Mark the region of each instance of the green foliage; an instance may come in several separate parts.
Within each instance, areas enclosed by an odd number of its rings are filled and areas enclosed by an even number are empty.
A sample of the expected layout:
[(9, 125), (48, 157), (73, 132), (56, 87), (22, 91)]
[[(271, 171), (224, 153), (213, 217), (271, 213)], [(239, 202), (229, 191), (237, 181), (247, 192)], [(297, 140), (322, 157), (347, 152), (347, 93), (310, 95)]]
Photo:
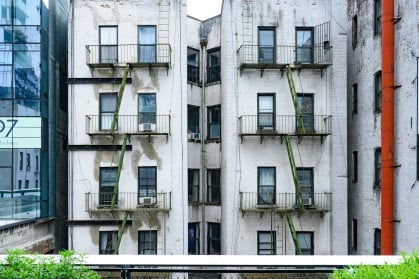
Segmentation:
[(350, 267), (342, 270), (338, 270), (334, 272), (331, 278), (336, 279), (373, 279), (377, 278), (388, 279), (408, 279), (419, 278), (419, 251), (411, 255), (407, 256), (403, 254), (403, 260), (398, 264), (388, 264), (376, 266), (366, 265), (362, 265), (354, 267)]
[(0, 279), (23, 279), (27, 278), (36, 279), (68, 279), (72, 278), (95, 279), (101, 278), (93, 271), (83, 265), (83, 256), (75, 254), (73, 251), (61, 251), (58, 258), (50, 257), (42, 257), (38, 255), (27, 255), (23, 250), (9, 250), (6, 259), (0, 262)]

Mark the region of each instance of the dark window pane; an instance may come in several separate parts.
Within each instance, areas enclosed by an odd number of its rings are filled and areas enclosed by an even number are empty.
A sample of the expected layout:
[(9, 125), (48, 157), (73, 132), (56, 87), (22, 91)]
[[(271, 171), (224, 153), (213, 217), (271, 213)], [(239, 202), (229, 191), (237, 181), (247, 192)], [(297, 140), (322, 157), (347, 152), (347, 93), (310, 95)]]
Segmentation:
[(117, 236), (118, 232), (116, 231), (100, 231), (99, 234), (100, 241), (99, 245), (100, 249), (99, 250), (99, 254), (114, 254), (116, 247), (117, 240)]
[(199, 51), (191, 48), (188, 48), (187, 51), (187, 57), (188, 77), (188, 81), (199, 83)]
[(296, 62), (299, 63), (313, 63), (313, 29), (297, 29), (296, 32), (296, 48), (297, 46), (296, 55)]
[(273, 232), (267, 231), (269, 232), (258, 232), (258, 255), (275, 255), (276, 253), (276, 232), (272, 231)]
[(221, 53), (219, 48), (216, 49), (208, 50), (207, 55), (208, 60), (207, 71), (207, 82), (213, 82), (220, 81), (220, 73), (221, 67), (220, 69), (221, 61)]
[(145, 94), (141, 93), (143, 94), (139, 94), (138, 101), (139, 123), (140, 124), (145, 123), (149, 123), (156, 124), (156, 94), (154, 93), (149, 93)]
[(217, 254), (217, 255), (221, 254), (221, 245), (220, 237), (221, 233), (220, 228), (220, 224), (218, 223), (208, 223), (208, 254)]
[(18, 52), (14, 52), (14, 70), (15, 74), (14, 79), (15, 94), (15, 98), (20, 99), (36, 99), (40, 97), (40, 67), (39, 69), (40, 61), (40, 52), (16, 51)]
[(188, 133), (199, 133), (199, 124), (200, 116), (199, 118), (200, 107), (196, 106), (188, 105)]
[(200, 242), (199, 244), (200, 238), (199, 223), (189, 223), (188, 226), (188, 254), (191, 255), (199, 255), (200, 253)]
[(211, 139), (219, 139), (221, 135), (221, 106), (215, 106), (213, 107), (208, 107), (208, 138)]
[(156, 255), (157, 253), (157, 231), (139, 231), (138, 236), (138, 254), (143, 255)]
[[(12, 98), (12, 67), (10, 66), (0, 66), (0, 99), (5, 98)], [(0, 52), (0, 57), (1, 55), (1, 50)], [(1, 107), (1, 103), (0, 101), (0, 105)]]
[(0, 26), (0, 43), (12, 43), (12, 27), (4, 26)]
[[(138, 170), (138, 187), (139, 197), (154, 197), (153, 203), (155, 203), (156, 202), (155, 197), (156, 199), (157, 186), (156, 167), (139, 167)], [(141, 203), (141, 200), (139, 200), (139, 203)]]

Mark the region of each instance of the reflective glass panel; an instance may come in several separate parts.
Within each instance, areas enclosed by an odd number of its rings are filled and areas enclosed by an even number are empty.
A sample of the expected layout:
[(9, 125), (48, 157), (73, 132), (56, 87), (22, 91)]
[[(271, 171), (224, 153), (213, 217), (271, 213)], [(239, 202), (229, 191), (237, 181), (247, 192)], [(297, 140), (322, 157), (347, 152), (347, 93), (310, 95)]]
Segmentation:
[[(12, 67), (10, 66), (0, 66), (0, 99), (5, 98), (11, 98), (12, 96), (12, 86), (11, 88), (12, 82)], [(0, 106), (1, 108), (1, 104), (0, 102)]]
[(40, 32), (40, 27), (38, 26), (24, 26), (20, 27), (16, 27), (14, 28), (13, 39), (14, 43), (39, 43), (41, 39)]
[(41, 7), (41, 0), (27, 0), (25, 1), (14, 1), (14, 13), (15, 11), (14, 24), (17, 25), (40, 25), (41, 23), (40, 19)]

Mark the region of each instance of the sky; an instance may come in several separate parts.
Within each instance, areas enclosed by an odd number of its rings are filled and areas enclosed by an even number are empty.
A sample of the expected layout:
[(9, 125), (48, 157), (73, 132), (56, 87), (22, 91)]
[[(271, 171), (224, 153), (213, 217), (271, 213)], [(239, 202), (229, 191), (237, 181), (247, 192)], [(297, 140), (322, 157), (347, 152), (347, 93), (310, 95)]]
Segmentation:
[(220, 14), (221, 10), (222, 0), (187, 0), (187, 13), (188, 15), (201, 20), (204, 20)]

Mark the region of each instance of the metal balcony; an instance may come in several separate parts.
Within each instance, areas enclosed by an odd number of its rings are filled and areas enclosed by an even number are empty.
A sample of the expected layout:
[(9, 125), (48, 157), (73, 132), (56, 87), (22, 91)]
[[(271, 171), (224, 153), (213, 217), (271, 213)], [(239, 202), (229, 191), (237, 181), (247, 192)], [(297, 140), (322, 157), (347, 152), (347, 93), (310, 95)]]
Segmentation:
[[(112, 123), (113, 115), (86, 115), (86, 134), (90, 136), (111, 135), (111, 136), (128, 134), (128, 135), (163, 135), (164, 136), (170, 135), (170, 115), (148, 115), (140, 121), (141, 115), (119, 115), (116, 128), (113, 135), (111, 133), (111, 123)], [(145, 119), (151, 120), (146, 122)]]
[(150, 45), (130, 44), (121, 44), (119, 45), (86, 45), (86, 64), (92, 68), (112, 68), (129, 64), (133, 67), (163, 67), (167, 69), (171, 67), (171, 46), (168, 44), (154, 44)]
[(257, 45), (243, 45), (237, 50), (238, 60), (238, 67), (241, 73), (245, 69), (259, 69), (263, 71), (265, 69), (284, 69), (285, 65), (289, 65), (293, 68), (302, 69), (318, 69), (323, 70), (332, 64), (332, 47), (325, 45), (321, 45), (309, 47), (298, 47), (294, 45), (282, 45), (273, 47)]
[[(275, 194), (271, 201), (262, 201), (261, 195), (255, 192), (240, 192), (240, 209), (243, 213), (246, 212), (278, 212), (283, 213), (287, 212), (298, 211), (298, 207), (296, 203), (296, 193), (279, 193)], [(331, 211), (331, 205), (332, 193), (313, 193), (312, 197), (303, 199), (306, 211), (320, 212), (323, 213)]]
[[(114, 211), (137, 212), (145, 211), (148, 212), (153, 211), (164, 212), (166, 213), (170, 211), (172, 206), (171, 199), (171, 192), (165, 193), (157, 193), (148, 197), (140, 197), (138, 192), (119, 192), (117, 195), (117, 199), (115, 204)], [(88, 214), (103, 212), (110, 212), (111, 208), (112, 199), (113, 193), (85, 193), (85, 211), (90, 213)]]
[(321, 137), (323, 142), (323, 138), (331, 134), (332, 117), (328, 115), (314, 115), (309, 118), (304, 118), (305, 132), (302, 132), (298, 127), (297, 120), (295, 115), (277, 115), (273, 117), (265, 114), (266, 115), (244, 115), (239, 117), (239, 134), (242, 139), (246, 136), (285, 136), (285, 135), (302, 137), (303, 136), (317, 136)]

